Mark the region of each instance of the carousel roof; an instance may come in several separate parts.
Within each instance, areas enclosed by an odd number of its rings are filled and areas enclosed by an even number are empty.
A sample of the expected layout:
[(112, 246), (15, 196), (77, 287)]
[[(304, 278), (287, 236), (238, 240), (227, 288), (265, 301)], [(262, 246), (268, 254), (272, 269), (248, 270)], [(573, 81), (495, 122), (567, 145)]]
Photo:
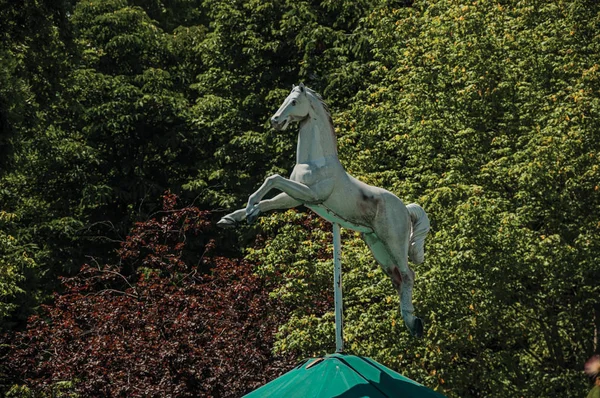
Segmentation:
[(245, 396), (245, 398), (271, 397), (302, 398), (348, 398), (367, 397), (374, 398), (397, 397), (425, 397), (438, 398), (444, 396), (418, 383), (399, 374), (369, 358), (337, 353), (325, 357), (308, 359), (287, 373)]

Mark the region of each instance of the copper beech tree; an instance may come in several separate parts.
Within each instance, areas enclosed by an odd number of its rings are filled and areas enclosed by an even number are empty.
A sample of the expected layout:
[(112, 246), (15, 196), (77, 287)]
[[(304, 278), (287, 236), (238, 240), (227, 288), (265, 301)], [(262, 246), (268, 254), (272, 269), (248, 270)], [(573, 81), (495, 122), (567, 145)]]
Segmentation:
[[(2, 354), (5, 387), (12, 385), (13, 394), (29, 393), (52, 396), (58, 389), (65, 389), (83, 396), (178, 396), (234, 397), (240, 396), (279, 375), (287, 361), (272, 356), (271, 352), (276, 326), (282, 322), (283, 308), (269, 298), (268, 282), (252, 273), (253, 265), (247, 261), (220, 257), (209, 257), (215, 242), (206, 238), (211, 228), (208, 212), (192, 207), (176, 209), (177, 196), (165, 193), (162, 212), (148, 221), (137, 223), (118, 251), (120, 261), (116, 264), (85, 264), (77, 276), (63, 280), (64, 293), (55, 295), (54, 304), (45, 307), (40, 315), (32, 318), (26, 330), (13, 337), (12, 346)], [(195, 256), (185, 248), (204, 240)], [(193, 263), (185, 257), (196, 258)]]

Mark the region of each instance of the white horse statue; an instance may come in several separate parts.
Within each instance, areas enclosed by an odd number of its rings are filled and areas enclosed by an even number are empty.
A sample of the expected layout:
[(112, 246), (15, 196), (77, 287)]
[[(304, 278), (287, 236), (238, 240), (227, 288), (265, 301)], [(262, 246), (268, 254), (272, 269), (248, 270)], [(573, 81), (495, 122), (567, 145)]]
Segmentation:
[[(380, 266), (390, 278), (400, 297), (402, 317), (411, 334), (420, 338), (423, 334), (423, 321), (414, 315), (412, 296), (415, 273), (409, 268), (408, 259), (417, 264), (424, 261), (424, 241), (430, 226), (428, 217), (420, 205), (412, 204), (405, 206), (399, 198), (385, 189), (368, 185), (350, 176), (340, 163), (337, 153), (337, 141), (331, 117), (327, 106), (316, 92), (301, 84), (294, 87), (279, 109), (270, 120), (274, 130), (284, 130), (293, 122), (299, 122), (299, 132), (297, 146), (296, 164), (289, 179), (276, 174), (267, 178), (259, 189), (251, 195), (245, 209), (240, 209), (223, 217), (217, 224), (222, 227), (231, 227), (245, 219), (252, 224), (260, 214), (271, 210), (292, 208), (302, 204), (329, 221), (360, 232)], [(261, 200), (273, 188), (282, 192), (271, 199)]]

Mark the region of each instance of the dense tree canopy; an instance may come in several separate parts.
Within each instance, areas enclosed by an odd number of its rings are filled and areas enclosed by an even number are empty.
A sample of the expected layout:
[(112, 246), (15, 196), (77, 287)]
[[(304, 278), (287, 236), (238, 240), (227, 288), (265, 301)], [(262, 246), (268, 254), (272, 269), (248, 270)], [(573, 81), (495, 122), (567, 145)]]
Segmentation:
[[(343, 264), (347, 347), (355, 354), (366, 355), (451, 397), (582, 397), (588, 387), (582, 365), (597, 349), (592, 338), (600, 322), (594, 315), (600, 292), (600, 35), (600, 5), (593, 0), (411, 1), (172, 0), (0, 1), (0, 331), (3, 335), (0, 363), (0, 392), (14, 396), (72, 394), (80, 396), (163, 395), (239, 396), (293, 364), (293, 359), (330, 352), (334, 348), (330, 225), (300, 209), (262, 218), (259, 225), (222, 233), (208, 225), (229, 210), (241, 206), (269, 173), (289, 174), (294, 161), (295, 129), (275, 134), (266, 123), (294, 83), (303, 82), (323, 95), (332, 111), (342, 163), (357, 179), (389, 189), (406, 202), (420, 202), (432, 221), (425, 262), (416, 268), (415, 307), (426, 323), (424, 339), (410, 339), (397, 312), (398, 298), (357, 233), (344, 231)], [(202, 358), (201, 353), (224, 360), (222, 368)], [(229, 344), (241, 344), (240, 358), (233, 358)], [(235, 330), (222, 335), (225, 323)], [(254, 358), (248, 365), (236, 360)]]

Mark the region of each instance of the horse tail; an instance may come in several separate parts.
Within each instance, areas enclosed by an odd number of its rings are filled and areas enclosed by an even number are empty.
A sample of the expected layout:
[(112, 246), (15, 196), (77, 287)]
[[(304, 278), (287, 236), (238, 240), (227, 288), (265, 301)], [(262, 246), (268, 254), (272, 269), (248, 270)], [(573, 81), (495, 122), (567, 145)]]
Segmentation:
[(411, 232), (410, 236), (408, 257), (413, 263), (418, 264), (422, 263), (424, 260), (424, 241), (430, 229), (430, 222), (428, 217), (423, 208), (416, 204), (410, 204), (406, 206), (411, 218)]

